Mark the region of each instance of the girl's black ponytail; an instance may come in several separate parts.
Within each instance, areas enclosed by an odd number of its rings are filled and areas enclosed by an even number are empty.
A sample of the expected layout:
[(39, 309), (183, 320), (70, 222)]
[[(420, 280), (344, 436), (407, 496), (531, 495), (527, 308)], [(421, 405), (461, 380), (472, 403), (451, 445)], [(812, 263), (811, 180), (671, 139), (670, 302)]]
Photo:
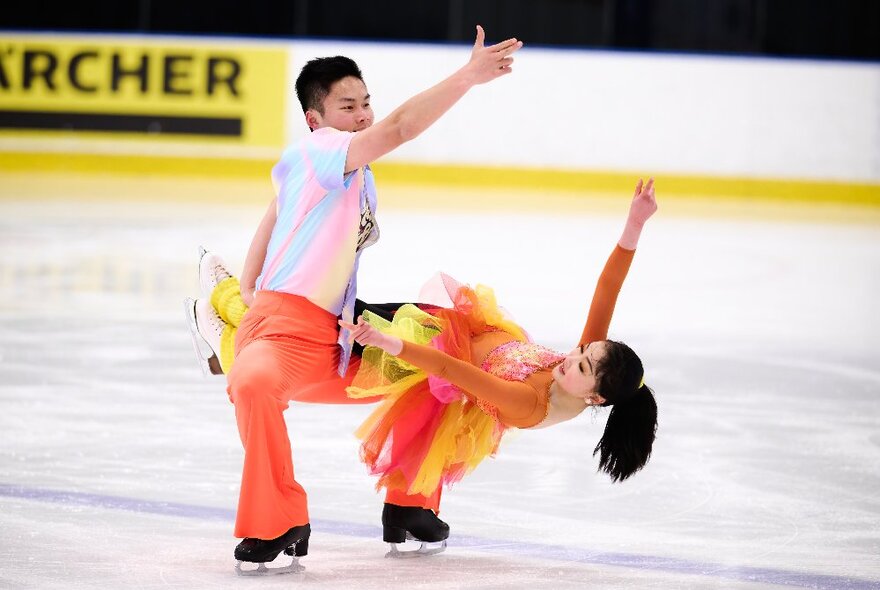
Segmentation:
[(594, 449), (593, 455), (599, 454), (599, 470), (608, 474), (614, 482), (623, 481), (641, 469), (649, 461), (657, 427), (657, 406), (652, 390), (643, 384), (634, 395), (625, 401), (612, 405), (602, 437)]
[(657, 406), (653, 391), (644, 384), (644, 369), (641, 361), (632, 349), (623, 343), (609, 340), (606, 344), (605, 355), (596, 368), (597, 383), (596, 392), (607, 400), (604, 405), (611, 406), (603, 435), (594, 449), (593, 455), (599, 455), (599, 470), (608, 474), (614, 482), (623, 481), (641, 469), (650, 459), (657, 428)]

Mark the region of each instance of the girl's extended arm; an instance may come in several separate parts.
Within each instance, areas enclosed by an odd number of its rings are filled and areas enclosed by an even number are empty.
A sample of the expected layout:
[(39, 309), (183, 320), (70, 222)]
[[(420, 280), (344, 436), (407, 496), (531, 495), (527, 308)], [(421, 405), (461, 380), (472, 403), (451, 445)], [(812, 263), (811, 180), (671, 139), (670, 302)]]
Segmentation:
[(516, 422), (532, 415), (539, 400), (533, 388), (522, 382), (505, 380), (484, 371), (480, 368), (431, 347), (403, 341), (397, 337), (384, 334), (359, 317), (356, 325), (341, 321), (339, 325), (350, 331), (352, 337), (361, 344), (375, 346), (423, 370), (427, 373), (444, 379), (483, 401), (497, 407), (500, 415), (507, 423)]
[(599, 278), (579, 345), (585, 345), (590, 342), (606, 339), (618, 295), (629, 270), (644, 223), (658, 210), (654, 192), (653, 177), (644, 185), (642, 179), (638, 182), (623, 232), (620, 239), (611, 254)]

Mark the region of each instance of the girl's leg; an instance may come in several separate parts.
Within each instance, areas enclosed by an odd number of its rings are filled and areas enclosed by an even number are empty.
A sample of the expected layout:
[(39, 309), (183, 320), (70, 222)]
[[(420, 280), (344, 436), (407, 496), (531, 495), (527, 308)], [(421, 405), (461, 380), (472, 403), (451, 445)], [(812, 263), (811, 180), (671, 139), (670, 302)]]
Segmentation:
[(407, 494), (402, 491), (388, 489), (386, 492), (385, 502), (399, 506), (412, 507), (417, 507), (432, 510), (435, 514), (439, 514), (439, 507), (441, 495), (441, 488), (438, 488), (431, 496), (427, 496), (418, 494), (414, 495)]
[(248, 308), (241, 297), (239, 280), (235, 276), (231, 276), (218, 283), (211, 293), (211, 304), (218, 312), (223, 320), (227, 323), (236, 328), (240, 325), (242, 319)]
[(248, 311), (248, 307), (241, 298), (239, 281), (228, 269), (223, 259), (217, 254), (201, 249), (199, 264), (199, 279), (203, 296), (210, 299), (211, 306), (216, 311), (223, 323), (222, 334), (218, 343), (214, 341), (208, 342), (218, 359), (222, 373), (228, 374), (233, 363), (235, 335), (244, 315)]
[(237, 330), (248, 308), (241, 297), (239, 279), (230, 276), (218, 283), (211, 293), (211, 304), (218, 313), (225, 323), (220, 340), (220, 349), (217, 353), (223, 372), (228, 374), (232, 367), (234, 359), (234, 344)]

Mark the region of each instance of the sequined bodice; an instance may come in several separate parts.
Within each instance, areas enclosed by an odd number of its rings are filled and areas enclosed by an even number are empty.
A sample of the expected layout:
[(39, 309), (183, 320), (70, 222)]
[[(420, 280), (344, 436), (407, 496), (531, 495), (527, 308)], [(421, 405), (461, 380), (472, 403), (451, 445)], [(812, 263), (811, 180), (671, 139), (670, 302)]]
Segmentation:
[(547, 368), (561, 361), (565, 357), (555, 351), (537, 344), (517, 341), (514, 340), (498, 346), (489, 353), (482, 364), (482, 369), (496, 376), (509, 381), (522, 381), (536, 372)]

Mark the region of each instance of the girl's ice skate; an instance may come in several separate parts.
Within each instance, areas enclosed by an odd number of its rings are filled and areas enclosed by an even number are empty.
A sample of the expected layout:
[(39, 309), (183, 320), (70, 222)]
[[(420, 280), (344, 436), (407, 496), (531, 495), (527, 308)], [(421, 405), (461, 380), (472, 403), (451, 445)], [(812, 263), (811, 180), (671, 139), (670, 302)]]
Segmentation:
[(232, 276), (227, 267), (224, 260), (214, 252), (208, 251), (201, 245), (199, 248), (199, 282), (203, 296), (210, 299), (214, 290), (218, 284)]
[(185, 312), (193, 346), (202, 372), (205, 376), (223, 374), (218, 355), (220, 348), (220, 341), (224, 326), (224, 322), (213, 308), (208, 300), (203, 298), (196, 300), (187, 297), (184, 301)]
[[(446, 540), (449, 535), (449, 526), (437, 517), (433, 511), (425, 508), (400, 506), (385, 503), (382, 516), (383, 530), (383, 541), (390, 543), (391, 550), (385, 556), (395, 558), (427, 556), (443, 552), (447, 546)], [(418, 549), (402, 551), (398, 549), (398, 545), (408, 540), (421, 542)]]

